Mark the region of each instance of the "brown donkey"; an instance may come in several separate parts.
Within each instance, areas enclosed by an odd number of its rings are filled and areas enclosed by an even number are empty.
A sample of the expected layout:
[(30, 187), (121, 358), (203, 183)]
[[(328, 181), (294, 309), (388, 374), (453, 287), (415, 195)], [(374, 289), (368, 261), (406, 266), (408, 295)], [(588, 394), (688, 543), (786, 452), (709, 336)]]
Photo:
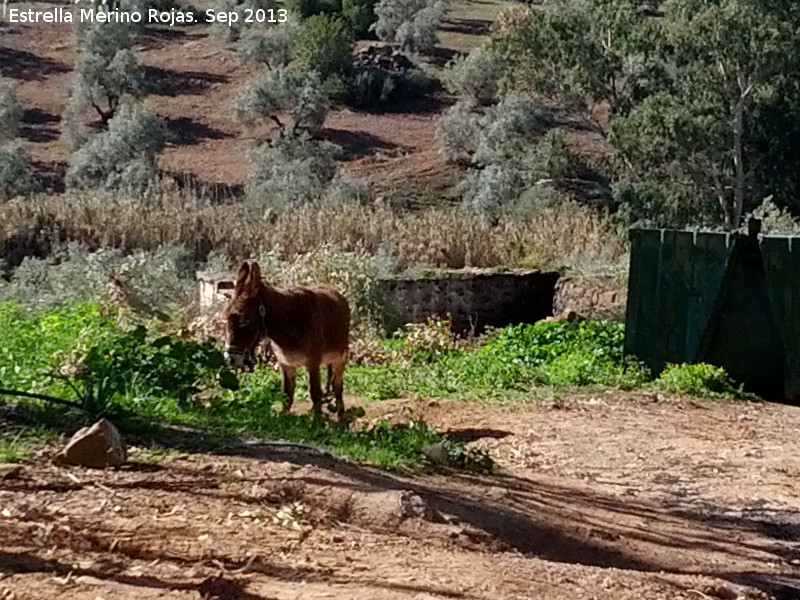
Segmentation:
[(281, 289), (262, 281), (260, 266), (255, 262), (244, 261), (238, 272), (233, 295), (225, 311), (227, 329), (226, 354), (231, 362), (238, 367), (242, 367), (261, 341), (268, 337), (273, 352), (278, 360), (283, 376), (283, 391), (288, 397), (287, 412), (293, 404), (297, 369), (304, 366), (309, 374), (310, 392), (314, 413), (321, 414), (322, 391), (319, 367), (325, 364), (328, 368), (328, 392), (332, 385), (339, 417), (343, 416), (343, 375), (348, 357), (348, 344), (351, 313), (347, 300), (335, 289), (327, 285), (319, 285)]

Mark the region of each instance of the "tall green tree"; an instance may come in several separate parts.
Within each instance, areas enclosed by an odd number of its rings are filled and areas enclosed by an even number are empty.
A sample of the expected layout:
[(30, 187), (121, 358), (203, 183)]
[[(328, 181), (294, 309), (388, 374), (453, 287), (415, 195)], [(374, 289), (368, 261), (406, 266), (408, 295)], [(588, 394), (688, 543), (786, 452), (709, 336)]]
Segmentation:
[[(703, 201), (713, 198), (726, 229), (738, 228), (747, 205), (754, 205), (771, 192), (769, 182), (756, 171), (769, 166), (759, 154), (760, 138), (769, 132), (779, 139), (797, 128), (797, 108), (780, 100), (780, 91), (789, 88), (787, 78), (793, 79), (799, 64), (798, 11), (790, 6), (763, 0), (721, 0), (701, 4), (693, 0), (672, 0), (666, 4), (663, 24), (663, 59), (671, 74), (669, 85), (634, 108), (629, 115), (615, 123), (615, 145), (632, 178), (660, 181), (665, 185), (664, 197), (679, 202)], [(775, 122), (784, 122), (786, 133), (776, 131)], [(784, 180), (789, 173), (777, 174), (777, 180)], [(787, 146), (796, 147), (797, 142), (793, 139)], [(784, 138), (778, 145), (786, 146)]]
[(665, 75), (658, 57), (660, 44), (655, 23), (633, 0), (589, 0), (585, 2), (554, 0), (540, 7), (532, 7), (524, 21), (494, 37), (495, 51), (503, 51), (506, 61), (506, 87), (530, 91), (548, 96), (567, 108), (577, 111), (594, 130), (602, 135), (607, 135), (606, 121), (598, 116), (598, 109), (607, 108), (612, 116), (625, 114), (638, 102), (664, 81)]

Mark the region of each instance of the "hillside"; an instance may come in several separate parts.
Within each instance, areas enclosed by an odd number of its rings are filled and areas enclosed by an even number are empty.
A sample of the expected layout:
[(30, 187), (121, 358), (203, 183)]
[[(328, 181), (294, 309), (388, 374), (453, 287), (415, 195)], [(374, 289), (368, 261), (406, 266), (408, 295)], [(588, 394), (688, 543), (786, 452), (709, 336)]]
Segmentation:
[[(167, 122), (173, 139), (159, 160), (162, 170), (175, 174), (188, 175), (204, 185), (224, 188), (243, 184), (249, 168), (248, 151), (267, 131), (245, 131), (232, 120), (229, 106), (233, 93), (254, 74), (254, 68), (238, 64), (233, 53), (208, 24), (189, 26), (149, 27), (135, 53), (145, 69), (148, 101)], [(324, 137), (341, 146), (347, 159), (347, 168), (356, 175), (369, 178), (381, 192), (392, 193), (401, 188), (405, 196), (447, 196), (458, 174), (442, 160), (435, 137), (435, 124), (439, 114), (451, 101), (443, 92), (434, 97), (394, 112), (379, 114), (339, 109), (332, 112), (325, 123)], [(74, 61), (71, 24), (5, 24), (0, 31), (0, 75), (17, 81), (18, 93), (24, 108), (24, 145), (52, 190), (60, 191), (69, 149), (62, 135), (61, 118), (65, 107)], [(505, 4), (494, 0), (487, 2), (470, 1), (453, 3), (442, 26), (439, 45), (427, 60), (431, 69), (440, 66), (456, 53), (470, 50), (488, 33), (492, 19)], [(68, 2), (23, 3), (13, 5), (21, 9), (69, 6)], [(195, 4), (202, 10), (208, 1)]]

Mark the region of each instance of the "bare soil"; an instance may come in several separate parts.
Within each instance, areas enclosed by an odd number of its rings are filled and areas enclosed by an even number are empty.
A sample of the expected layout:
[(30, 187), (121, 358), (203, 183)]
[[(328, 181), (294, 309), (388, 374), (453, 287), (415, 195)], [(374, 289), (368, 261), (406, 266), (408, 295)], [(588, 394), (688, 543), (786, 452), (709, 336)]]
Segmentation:
[[(491, 406), (472, 403), (404, 400), (367, 404), (367, 419), (403, 410), (422, 416), (466, 442), (489, 450), (501, 469), (498, 475), (480, 476), (449, 472), (406, 477), (297, 448), (238, 446), (217, 454), (174, 454), (158, 462), (143, 462), (145, 454), (133, 452), (131, 464), (115, 472), (52, 467), (45, 459), (55, 448), (23, 467), (19, 478), (0, 482), (0, 598), (69, 600), (176, 598), (282, 599), (306, 598), (467, 599), (637, 599), (800, 598), (800, 501), (798, 497), (800, 409), (781, 405), (738, 403), (702, 403), (686, 399), (614, 392), (571, 397), (522, 406)], [(404, 516), (399, 508), (410, 492), (427, 510)], [(282, 508), (297, 502), (303, 512), (292, 518), (276, 517)]]

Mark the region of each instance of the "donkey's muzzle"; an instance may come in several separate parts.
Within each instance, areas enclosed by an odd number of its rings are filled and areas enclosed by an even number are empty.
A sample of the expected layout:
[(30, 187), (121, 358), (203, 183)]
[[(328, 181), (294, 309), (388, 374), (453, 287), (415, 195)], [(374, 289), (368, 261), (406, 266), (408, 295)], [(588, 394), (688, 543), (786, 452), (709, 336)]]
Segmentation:
[(247, 352), (240, 349), (229, 346), (227, 346), (224, 351), (224, 356), (229, 362), (229, 363), (238, 368), (244, 368), (247, 364)]

